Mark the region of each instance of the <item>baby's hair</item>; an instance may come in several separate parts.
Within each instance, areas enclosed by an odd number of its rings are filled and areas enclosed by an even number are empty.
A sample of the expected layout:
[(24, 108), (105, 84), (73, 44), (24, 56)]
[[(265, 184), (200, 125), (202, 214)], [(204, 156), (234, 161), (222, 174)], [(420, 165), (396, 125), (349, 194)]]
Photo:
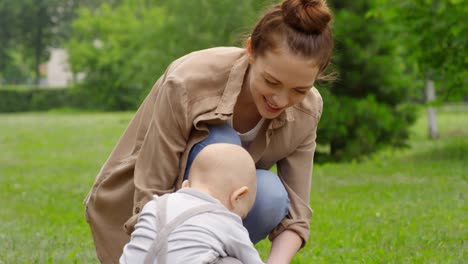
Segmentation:
[(224, 186), (226, 185), (235, 188), (255, 182), (256, 178), (254, 162), (248, 152), (240, 146), (232, 144), (221, 143), (207, 145), (196, 157), (193, 162), (190, 172), (189, 179), (193, 182), (205, 184), (208, 182), (214, 186)]

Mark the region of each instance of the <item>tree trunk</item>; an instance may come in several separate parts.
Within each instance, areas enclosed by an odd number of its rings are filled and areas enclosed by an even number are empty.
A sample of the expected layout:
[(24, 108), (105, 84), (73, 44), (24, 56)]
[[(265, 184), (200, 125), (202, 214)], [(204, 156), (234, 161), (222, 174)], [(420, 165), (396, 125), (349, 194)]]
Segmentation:
[[(430, 105), (427, 109), (428, 119), (428, 126), (429, 138), (434, 139), (439, 137), (438, 129), (437, 128), (436, 111), (434, 107)], [(429, 79), (426, 79), (425, 91), (426, 97), (426, 103), (430, 103), (434, 101), (436, 97), (435, 92), (435, 88), (434, 81), (428, 78)]]
[(40, 82), (40, 56), (41, 50), (40, 37), (41, 39), (40, 33), (37, 33), (36, 37), (35, 50), (35, 85), (38, 86), (39, 86)]
[(36, 26), (35, 24), (36, 29), (35, 40), (34, 47), (35, 47), (34, 51), (35, 55), (35, 82), (36, 86), (39, 86), (40, 82), (40, 67), (41, 57), (43, 49), (43, 26), (42, 22), (44, 18), (42, 17), (46, 15), (45, 12), (46, 10), (41, 0), (40, 2), (39, 0), (36, 21)]

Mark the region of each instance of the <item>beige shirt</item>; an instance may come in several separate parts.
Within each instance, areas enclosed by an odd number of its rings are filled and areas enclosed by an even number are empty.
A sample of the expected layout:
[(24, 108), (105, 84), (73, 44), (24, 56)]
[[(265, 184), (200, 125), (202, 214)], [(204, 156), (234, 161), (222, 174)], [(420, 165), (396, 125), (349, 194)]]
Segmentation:
[[(86, 207), (86, 218), (90, 225), (99, 259), (105, 263), (117, 263), (124, 245), (128, 242), (139, 212), (146, 202), (152, 199), (153, 194), (162, 195), (180, 189), (189, 152), (193, 145), (201, 141), (208, 135), (207, 124), (225, 123), (233, 114), (234, 106), (241, 89), (245, 73), (248, 67), (248, 58), (245, 50), (238, 48), (214, 48), (191, 53), (173, 62), (152, 88), (99, 173), (93, 187), (85, 201)], [(322, 99), (316, 88), (312, 88), (301, 103), (287, 109), (277, 118), (264, 122), (260, 132), (247, 149), (259, 169), (268, 169), (277, 164), (278, 174), (288, 192), (291, 204), (288, 215), (270, 235), (270, 240), (274, 238), (285, 229), (295, 231), (303, 240), (303, 246), (309, 237), (309, 222), (312, 212), (309, 206), (312, 167), (317, 125), (322, 111)]]

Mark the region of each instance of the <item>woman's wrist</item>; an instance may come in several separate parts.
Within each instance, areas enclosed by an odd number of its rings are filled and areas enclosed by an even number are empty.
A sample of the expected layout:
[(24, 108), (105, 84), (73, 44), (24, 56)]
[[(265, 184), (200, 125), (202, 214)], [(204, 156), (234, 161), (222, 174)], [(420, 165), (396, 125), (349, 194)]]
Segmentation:
[(283, 264), (290, 263), (292, 259), (297, 252), (301, 247), (302, 243), (302, 239), (298, 234), (294, 232), (289, 230), (285, 230), (272, 241), (272, 245), (269, 256), (267, 262), (269, 264)]

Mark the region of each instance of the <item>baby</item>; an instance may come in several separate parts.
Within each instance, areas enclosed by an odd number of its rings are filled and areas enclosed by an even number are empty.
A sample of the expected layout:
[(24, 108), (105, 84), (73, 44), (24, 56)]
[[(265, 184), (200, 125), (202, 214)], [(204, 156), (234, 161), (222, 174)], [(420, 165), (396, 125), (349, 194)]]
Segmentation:
[(242, 226), (242, 220), (247, 214), (253, 205), (256, 194), (256, 172), (254, 163), (248, 152), (235, 144), (208, 144), (196, 157), (191, 167), (188, 180), (184, 181), (181, 189), (176, 192), (159, 197), (155, 195), (153, 199), (145, 205), (129, 241), (125, 246), (119, 263), (175, 263), (263, 263), (249, 238), (248, 231)]

